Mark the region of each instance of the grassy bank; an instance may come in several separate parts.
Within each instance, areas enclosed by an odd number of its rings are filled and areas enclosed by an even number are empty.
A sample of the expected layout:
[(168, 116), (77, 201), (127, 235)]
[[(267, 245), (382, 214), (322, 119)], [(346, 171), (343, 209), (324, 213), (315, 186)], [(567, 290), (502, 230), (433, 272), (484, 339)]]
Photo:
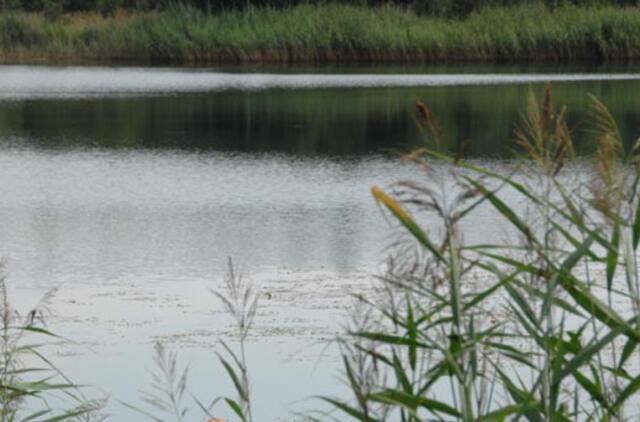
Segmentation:
[(179, 7), (161, 12), (120, 12), (109, 18), (96, 14), (73, 14), (53, 19), (42, 14), (6, 13), (0, 16), (0, 60), (4, 62), (111, 62), (115, 61), (200, 62), (293, 62), (404, 61), (448, 62), (465, 61), (550, 61), (567, 62), (590, 61), (628, 61), (640, 58), (640, 8), (586, 8), (568, 7), (551, 11), (541, 6), (487, 9), (470, 15), (462, 20), (417, 15), (413, 12), (395, 7), (374, 8), (334, 5), (302, 5), (283, 10), (255, 9), (251, 12), (203, 13), (191, 8)]

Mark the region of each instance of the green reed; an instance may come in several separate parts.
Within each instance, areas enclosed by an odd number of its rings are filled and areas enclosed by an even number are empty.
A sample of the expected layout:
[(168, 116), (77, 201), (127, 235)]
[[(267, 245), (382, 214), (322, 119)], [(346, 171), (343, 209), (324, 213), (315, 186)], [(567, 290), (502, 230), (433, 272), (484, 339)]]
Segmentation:
[[(45, 327), (45, 316), (48, 303), (53, 296), (53, 291), (46, 294), (37, 305), (23, 317), (10, 303), (4, 275), (0, 279), (0, 422), (23, 421), (88, 421), (101, 420), (100, 410), (104, 404), (105, 400), (91, 400), (86, 398), (79, 387), (72, 383), (50, 360), (46, 349), (51, 340), (63, 341)], [(69, 408), (61, 409), (54, 405), (56, 401)]]
[(151, 61), (174, 62), (341, 62), (349, 61), (380, 62), (436, 61), (441, 62), (476, 61), (541, 61), (564, 62), (626, 60), (637, 60), (640, 43), (640, 10), (635, 7), (560, 7), (552, 10), (541, 5), (481, 9), (461, 19), (420, 15), (410, 9), (394, 6), (369, 7), (337, 4), (314, 5), (304, 4), (285, 9), (255, 8), (244, 11), (209, 13), (185, 6), (174, 6), (168, 10), (143, 12), (121, 11), (113, 16), (85, 13), (50, 19), (47, 15), (6, 12), (0, 14), (0, 51), (3, 62), (48, 62)]
[[(634, 406), (640, 384), (637, 347), (640, 340), (640, 273), (637, 262), (640, 228), (638, 144), (626, 149), (613, 118), (604, 105), (593, 97), (586, 127), (597, 145), (597, 153), (588, 159), (573, 157), (572, 132), (564, 121), (565, 110), (555, 108), (549, 88), (540, 102), (532, 95), (515, 135), (524, 159), (505, 172), (437, 152), (442, 132), (429, 107), (419, 102), (417, 118), (430, 144), (411, 156), (425, 176), (419, 182), (399, 182), (388, 193), (374, 186), (373, 197), (398, 221), (403, 235), (389, 261), (388, 271), (378, 279), (378, 294), (360, 298), (370, 316), (365, 328), (353, 327), (344, 341), (353, 346), (344, 356), (344, 372), (355, 397), (353, 401), (324, 398), (352, 419), (367, 421), (392, 420), (412, 421), (433, 420), (527, 420), (531, 421), (618, 420), (636, 417)], [(509, 227), (511, 231), (477, 243), (465, 241), (464, 226), (488, 217), (493, 225)], [(352, 366), (354, 355), (367, 358), (369, 365)], [(372, 380), (363, 394), (360, 379)]]
[(232, 383), (237, 397), (218, 395), (204, 400), (200, 398), (201, 394), (191, 391), (188, 386), (189, 375), (188, 366), (181, 366), (178, 361), (178, 351), (167, 351), (164, 344), (156, 342), (154, 358), (155, 369), (152, 373), (152, 382), (148, 391), (143, 391), (141, 401), (147, 408), (128, 402), (120, 403), (148, 420), (160, 422), (169, 420), (179, 422), (204, 419), (215, 422), (225, 420), (215, 416), (219, 412), (217, 404), (223, 403), (239, 422), (253, 422), (253, 417), (248, 363), (245, 350), (247, 337), (252, 329), (258, 306), (260, 296), (254, 289), (252, 282), (234, 267), (232, 260), (229, 257), (223, 279), (223, 288), (210, 290), (220, 301), (226, 314), (234, 320), (234, 338), (238, 344), (238, 351), (222, 340), (218, 341), (223, 353), (215, 352), (225, 374)]

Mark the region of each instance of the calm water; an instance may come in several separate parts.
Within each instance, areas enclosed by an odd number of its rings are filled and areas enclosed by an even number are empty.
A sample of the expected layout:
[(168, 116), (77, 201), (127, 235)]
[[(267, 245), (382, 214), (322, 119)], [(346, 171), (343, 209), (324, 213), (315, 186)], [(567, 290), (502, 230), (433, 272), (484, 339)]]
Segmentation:
[[(452, 150), (464, 139), (473, 139), (470, 154), (482, 160), (506, 156), (511, 131), (530, 89), (541, 90), (543, 81), (553, 80), (556, 102), (569, 106), (571, 124), (578, 127), (592, 92), (609, 106), (627, 139), (636, 139), (640, 125), (640, 74), (627, 70), (550, 72), (456, 69), (418, 69), (349, 69), (338, 75), (334, 69), (241, 72), (200, 69), (141, 69), (0, 67), (0, 255), (7, 258), (11, 284), (27, 302), (38, 291), (57, 286), (66, 297), (59, 322), (68, 338), (85, 338), (100, 354), (83, 354), (64, 365), (84, 382), (100, 385), (119, 400), (145, 385), (145, 362), (150, 361), (150, 341), (197, 327), (203, 331), (212, 326), (206, 315), (207, 303), (199, 303), (199, 289), (217, 279), (228, 255), (272, 289), (280, 278), (292, 284), (301, 279), (296, 295), (320, 288), (324, 279), (332, 279), (331, 289), (358, 274), (376, 272), (392, 234), (370, 196), (368, 188), (415, 176), (414, 171), (393, 158), (394, 153), (414, 147), (422, 142), (411, 115), (416, 98), (424, 99), (438, 115)], [(333, 363), (312, 377), (313, 359), (272, 364), (273, 358), (305, 345), (304, 337), (324, 324), (335, 325), (336, 310), (300, 316), (296, 300), (279, 302), (267, 315), (287, 315), (294, 327), (287, 335), (269, 333), (270, 342), (254, 353), (260, 411), (267, 421), (286, 414), (286, 403), (320, 392), (334, 391)], [(476, 240), (497, 236), (503, 231), (481, 212), (466, 236)], [(174, 340), (194, 353), (191, 360), (205, 362), (203, 343)], [(168, 318), (159, 302), (191, 292)], [(279, 401), (268, 393), (276, 382), (282, 390), (300, 393)], [(138, 297), (136, 304), (117, 302), (114, 297)], [(71, 314), (82, 311), (92, 315), (83, 321)], [(199, 305), (202, 314), (179, 310)], [(206, 385), (206, 376), (198, 374), (200, 385)], [(88, 320), (94, 335), (86, 334)], [(587, 138), (577, 133), (578, 140), (584, 144)]]
[[(640, 73), (584, 72), (552, 73), (545, 69), (539, 75), (529, 70), (524, 73), (466, 73), (376, 74), (370, 69), (362, 69), (362, 74), (305, 73), (301, 74), (254, 73), (248, 74), (201, 70), (3, 67), (0, 72), (0, 141), (7, 146), (41, 149), (78, 148), (131, 149), (284, 153), (299, 156), (346, 156), (359, 158), (366, 154), (411, 148), (423, 141), (411, 117), (416, 99), (422, 99), (430, 105), (440, 120), (451, 150), (465, 139), (473, 140), (469, 154), (486, 157), (506, 154), (514, 123), (525, 105), (528, 90), (541, 91), (544, 80), (553, 80), (557, 105), (568, 105), (570, 123), (577, 125), (587, 109), (589, 92), (605, 101), (620, 122), (622, 131), (634, 139), (639, 116)], [(584, 136), (577, 132), (577, 139), (584, 142)]]

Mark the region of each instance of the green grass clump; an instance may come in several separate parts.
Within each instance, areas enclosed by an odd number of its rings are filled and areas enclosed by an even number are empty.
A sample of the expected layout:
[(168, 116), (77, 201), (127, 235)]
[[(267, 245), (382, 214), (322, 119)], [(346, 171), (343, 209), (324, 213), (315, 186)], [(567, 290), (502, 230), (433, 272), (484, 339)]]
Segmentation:
[(284, 9), (259, 8), (250, 10), (209, 13), (185, 6), (174, 6), (168, 10), (147, 12), (120, 11), (112, 16), (85, 13), (50, 19), (43, 14), (7, 13), (0, 15), (0, 52), (5, 62), (68, 61), (99, 61), (240, 62), (443, 61), (594, 61), (633, 60), (640, 57), (640, 9), (633, 7), (583, 7), (567, 6), (551, 10), (541, 5), (481, 9), (461, 19), (418, 15), (413, 10), (394, 6), (367, 7), (335, 4), (318, 5), (304, 4)]

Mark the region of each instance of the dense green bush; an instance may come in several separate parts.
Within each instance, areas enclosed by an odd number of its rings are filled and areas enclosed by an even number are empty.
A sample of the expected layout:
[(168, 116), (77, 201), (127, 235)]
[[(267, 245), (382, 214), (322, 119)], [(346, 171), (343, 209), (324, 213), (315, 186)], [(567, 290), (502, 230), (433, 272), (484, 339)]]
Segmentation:
[(0, 18), (0, 43), (2, 44), (27, 47), (42, 42), (44, 39), (44, 35), (40, 27), (33, 25), (26, 17), (17, 15), (9, 15), (4, 17)]

